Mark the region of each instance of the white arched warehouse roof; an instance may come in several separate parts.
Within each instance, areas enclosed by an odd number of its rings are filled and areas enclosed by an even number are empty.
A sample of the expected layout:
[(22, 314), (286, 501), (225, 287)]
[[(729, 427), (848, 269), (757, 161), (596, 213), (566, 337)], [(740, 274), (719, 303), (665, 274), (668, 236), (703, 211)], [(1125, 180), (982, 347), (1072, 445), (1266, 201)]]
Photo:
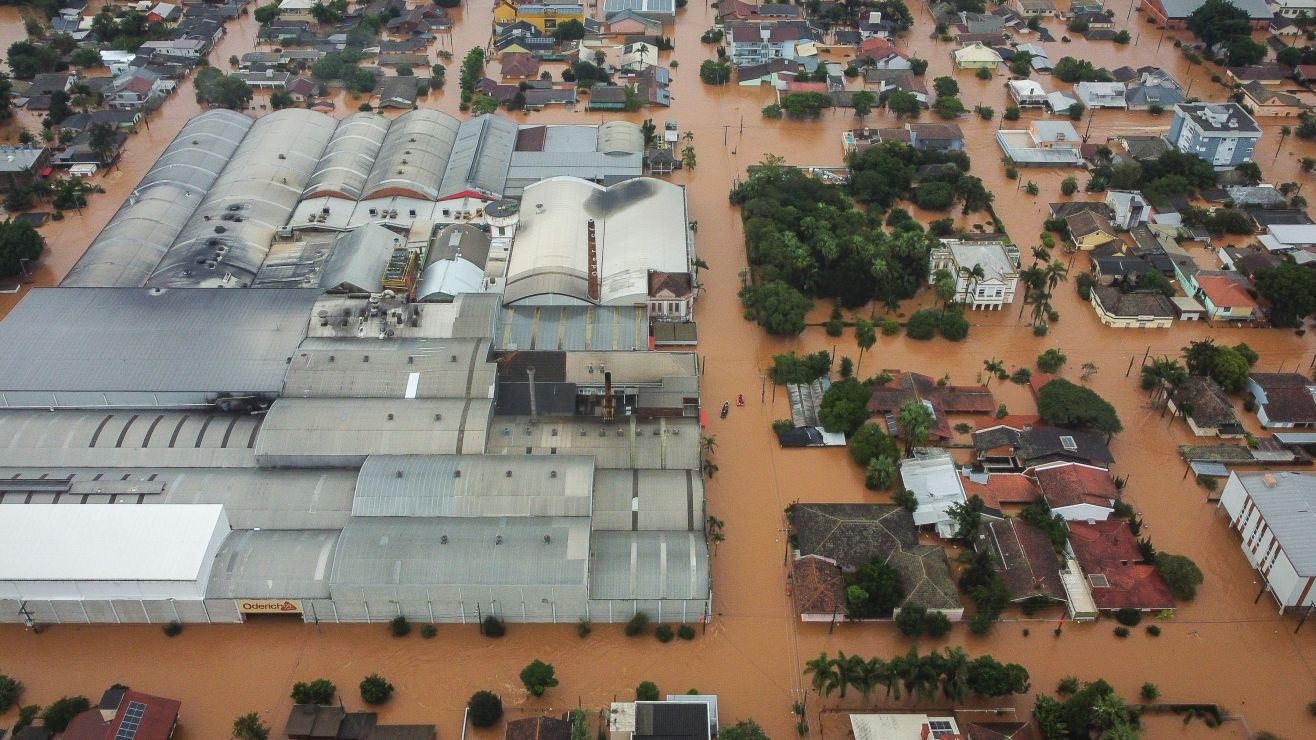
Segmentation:
[(366, 181), (362, 200), (397, 195), (435, 200), (459, 130), (459, 122), (448, 114), (429, 109), (417, 109), (403, 115), (393, 121), (378, 152), (375, 164)]
[[(651, 178), (637, 178), (606, 187), (571, 177), (555, 177), (526, 187), (522, 200), (521, 217), (508, 265), (504, 301), (508, 304), (553, 305), (591, 303), (602, 305), (633, 305), (646, 302), (648, 293), (648, 271), (687, 272), (690, 268), (689, 234), (684, 187)], [(597, 300), (590, 298), (588, 287), (588, 222), (594, 220), (600, 288)]]
[(598, 151), (607, 154), (623, 153), (644, 154), (644, 137), (640, 125), (624, 121), (614, 120), (602, 124), (598, 130)]
[(186, 123), (62, 282), (66, 287), (139, 287), (143, 285), (226, 166), (253, 123), (251, 118), (230, 110), (218, 109), (200, 114)]

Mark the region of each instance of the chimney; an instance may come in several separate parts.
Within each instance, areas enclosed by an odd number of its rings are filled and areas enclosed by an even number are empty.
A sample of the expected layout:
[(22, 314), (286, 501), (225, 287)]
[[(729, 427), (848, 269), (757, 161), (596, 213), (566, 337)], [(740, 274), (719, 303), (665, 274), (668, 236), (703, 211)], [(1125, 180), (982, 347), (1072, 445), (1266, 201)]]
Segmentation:
[(537, 422), (537, 403), (535, 381), (535, 367), (527, 367), (528, 383), (528, 387), (530, 410), (530, 419), (532, 423)]
[(614, 401), (613, 397), (611, 372), (604, 372), (604, 395), (603, 420), (606, 422), (611, 422), (615, 419)]
[(598, 301), (600, 297), (600, 284), (597, 249), (596, 226), (594, 219), (590, 219), (587, 224), (587, 290), (589, 298), (594, 301)]

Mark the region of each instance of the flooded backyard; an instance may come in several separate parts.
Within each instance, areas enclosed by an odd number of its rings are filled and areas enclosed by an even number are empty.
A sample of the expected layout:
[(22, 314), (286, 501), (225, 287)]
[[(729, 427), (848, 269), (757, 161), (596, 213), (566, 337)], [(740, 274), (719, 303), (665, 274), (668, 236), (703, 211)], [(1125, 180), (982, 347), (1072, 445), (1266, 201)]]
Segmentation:
[[(760, 116), (770, 90), (702, 85), (696, 69), (712, 50), (698, 41), (717, 11), (697, 1), (679, 13), (675, 34), (673, 107), (605, 117), (678, 119), (681, 131), (692, 131), (699, 164), (673, 178), (687, 187), (699, 254), (709, 264), (698, 309), (704, 404), (711, 409), (743, 393), (748, 404), (710, 422), (720, 470), (708, 485), (708, 513), (724, 521), (726, 538), (712, 557), (715, 618), (695, 641), (666, 643), (624, 637), (620, 626), (600, 625), (582, 642), (571, 625), (512, 625), (502, 640), (483, 639), (473, 626), (442, 625), (434, 640), (390, 638), (384, 626), (319, 626), (267, 617), (241, 626), (189, 627), (177, 638), (166, 638), (157, 626), (57, 626), (37, 636), (11, 625), (0, 626), (0, 670), (25, 682), (24, 703), (46, 703), (64, 694), (96, 695), (114, 681), (183, 700), (181, 740), (225, 739), (234, 716), (255, 710), (280, 731), (292, 682), (324, 676), (336, 682), (348, 710), (361, 709), (355, 685), (377, 670), (398, 688), (380, 718), (389, 722), (435, 722), (442, 738), (459, 737), (466, 698), (477, 689), (497, 690), (509, 706), (528, 709), (598, 708), (615, 699), (630, 699), (639, 681), (654, 680), (663, 693), (718, 693), (723, 724), (753, 716), (777, 740), (795, 733), (791, 705), (807, 695), (802, 663), (822, 651), (891, 657), (910, 645), (892, 626), (800, 624), (788, 593), (783, 509), (793, 502), (887, 502), (889, 497), (864, 490), (861, 471), (843, 449), (782, 450), (770, 430), (772, 420), (790, 416), (785, 393), (762, 387), (762, 374), (777, 352), (830, 350), (858, 358), (853, 333), (830, 339), (818, 326), (793, 339), (774, 339), (743, 319), (736, 294), (746, 262), (739, 218), (726, 199), (733, 182), (769, 153), (799, 165), (840, 165), (842, 131), (857, 125), (849, 110), (828, 111), (817, 121), (769, 121)], [(1052, 691), (1060, 677), (1105, 678), (1130, 702), (1144, 681), (1157, 683), (1165, 701), (1218, 703), (1247, 719), (1248, 726), (1293, 738), (1316, 735), (1306, 704), (1316, 698), (1316, 624), (1295, 633), (1293, 616), (1280, 618), (1269, 595), (1254, 603), (1259, 587), (1224, 519), (1185, 470), (1174, 447), (1191, 440), (1185, 426), (1150, 408), (1136, 381), (1143, 356), (1174, 355), (1191, 341), (1212, 335), (1218, 343), (1248, 342), (1260, 355), (1259, 370), (1306, 369), (1316, 362), (1316, 343), (1287, 331), (1220, 329), (1184, 322), (1169, 330), (1119, 330), (1102, 327), (1071, 285), (1059, 287), (1053, 302), (1061, 317), (1047, 337), (1035, 338), (1015, 310), (969, 313), (972, 330), (964, 343), (884, 337), (863, 358), (864, 376), (883, 368), (910, 370), (972, 383), (988, 358), (1031, 369), (1038, 352), (1056, 346), (1070, 358), (1062, 374), (1076, 381), (1081, 364), (1091, 361), (1100, 368), (1087, 384), (1116, 405), (1126, 430), (1113, 440), (1114, 474), (1128, 479), (1125, 495), (1143, 517), (1158, 549), (1193, 557), (1207, 577), (1195, 601), (1182, 606), (1156, 639), (1139, 630), (1123, 641), (1112, 634), (1113, 621), (1064, 625), (1062, 636), (1053, 635), (1054, 619), (1003, 623), (981, 639), (958, 625), (945, 640), (920, 639), (920, 651), (953, 644), (1027, 666), (1034, 691)], [(186, 120), (199, 112), (189, 81), (132, 137), (118, 167), (96, 179), (108, 192), (42, 229), (51, 247), (36, 273), (36, 284), (56, 284)], [(1042, 193), (1029, 197), (1007, 178), (992, 134), (1007, 103), (1001, 74), (988, 82), (957, 73), (965, 106), (993, 105), (996, 120), (960, 119), (975, 174), (996, 194), (996, 211), (1026, 255), (1068, 170), (1022, 170), (1021, 181), (1036, 181)], [(1109, 4), (1139, 42), (1125, 47), (1081, 40), (1045, 45), (1052, 56), (1088, 57), (1100, 66), (1160, 64), (1204, 99), (1225, 96), (1208, 69), (1188, 64), (1165, 36), (1129, 12), (1130, 0)], [(1258, 162), (1271, 182), (1304, 181), (1296, 162), (1316, 149), (1291, 136), (1275, 154), (1280, 122), (1265, 118)], [(438, 44), (456, 56), (487, 41), (491, 4), (481, 0), (464, 8), (451, 39)], [(1090, 139), (1168, 128), (1170, 117), (1099, 110), (1091, 122)], [(919, 705), (808, 696), (809, 719), (814, 735), (840, 738), (848, 729), (823, 710)], [(951, 73), (950, 45), (911, 32), (900, 47), (931, 62), (926, 78)], [(542, 698), (528, 698), (516, 675), (534, 657), (555, 665), (561, 685)], [(243, 16), (211, 55), (218, 67), (254, 46), (255, 22)], [(1155, 719), (1146, 737), (1242, 737), (1235, 722), (1216, 731)], [(1028, 387), (992, 383), (992, 391), (1015, 414), (1035, 411)], [(600, 120), (604, 116), (558, 110), (512, 115), (513, 120), (546, 123)], [(449, 64), (450, 88), (422, 102), (457, 115), (457, 67)], [(1032, 696), (969, 706), (1031, 710)], [(339, 98), (336, 116), (354, 112), (358, 101)], [(931, 27), (924, 8), (911, 6), (919, 29)], [(2, 8), (0, 26), (12, 34), (13, 10)], [(889, 126), (892, 119), (879, 110), (864, 123)], [(904, 316), (931, 300), (926, 297), (902, 306)], [(831, 306), (819, 302), (812, 320), (824, 320)], [(1071, 272), (1087, 270), (1086, 256), (1078, 255)], [(15, 296), (0, 295), (0, 312), (9, 309)]]

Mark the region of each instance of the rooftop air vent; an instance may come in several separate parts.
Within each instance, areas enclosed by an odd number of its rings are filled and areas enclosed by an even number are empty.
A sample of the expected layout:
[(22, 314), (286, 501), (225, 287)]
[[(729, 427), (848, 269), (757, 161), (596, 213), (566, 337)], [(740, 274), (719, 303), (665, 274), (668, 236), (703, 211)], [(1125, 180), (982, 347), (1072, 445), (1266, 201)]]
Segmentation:
[(398, 478), (403, 478), (405, 473), (401, 470), (396, 470), (395, 473), (395, 477)]
[(550, 473), (550, 478), (554, 479), (558, 477), (558, 474), (556, 470), (551, 470)]
[(1109, 582), (1107, 578), (1104, 574), (1089, 574), (1088, 578), (1093, 588), (1109, 588)]
[(543, 538), (543, 542), (546, 544), (550, 544), (552, 540), (551, 535), (545, 535)]
[(455, 471), (454, 469), (454, 478), (459, 478), (461, 477), (461, 473), (460, 469), (456, 469)]
[(513, 471), (509, 469), (505, 471), (505, 477), (510, 478), (513, 476)]
[(448, 536), (446, 535), (442, 535), (440, 539), (440, 544), (444, 545), (448, 544)]
[(503, 539), (502, 535), (497, 535), (495, 539), (495, 544), (497, 545), (501, 545), (503, 541)]

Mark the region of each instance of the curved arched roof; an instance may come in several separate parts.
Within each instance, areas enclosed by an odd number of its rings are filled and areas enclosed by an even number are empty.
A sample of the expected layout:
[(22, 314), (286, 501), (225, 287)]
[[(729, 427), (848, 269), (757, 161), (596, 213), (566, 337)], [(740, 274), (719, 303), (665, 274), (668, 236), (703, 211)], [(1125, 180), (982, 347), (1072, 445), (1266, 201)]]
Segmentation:
[[(257, 120), (214, 185), (145, 284), (163, 287), (212, 287), (226, 284), (241, 288), (250, 285), (266, 254), (277, 229), (285, 224), (337, 126), (336, 119), (304, 109), (285, 109)], [(225, 282), (227, 275), (232, 275), (232, 282)]]
[(443, 177), (459, 128), (458, 120), (445, 113), (429, 109), (417, 109), (403, 115), (393, 121), (378, 152), (375, 163), (365, 183), (362, 199), (402, 195), (431, 200), (437, 199), (439, 184)]
[(325, 196), (357, 199), (362, 196), (366, 181), (390, 127), (389, 119), (373, 113), (359, 113), (348, 117), (339, 123), (302, 196), (306, 198)]
[(439, 199), (447, 199), (467, 193), (477, 193), (497, 198), (502, 196), (506, 183), (512, 152), (515, 148), (519, 130), (517, 124), (490, 114), (487, 114), (461, 123), (459, 133), (452, 147), (452, 153), (439, 188)]
[(598, 130), (598, 151), (607, 154), (625, 153), (634, 154), (644, 154), (644, 136), (640, 126), (626, 121), (614, 120), (602, 124)]
[(250, 117), (229, 110), (217, 109), (200, 114), (185, 124), (125, 202), (102, 230), (60, 285), (71, 287), (138, 287), (144, 284), (221, 173), (254, 122)]

